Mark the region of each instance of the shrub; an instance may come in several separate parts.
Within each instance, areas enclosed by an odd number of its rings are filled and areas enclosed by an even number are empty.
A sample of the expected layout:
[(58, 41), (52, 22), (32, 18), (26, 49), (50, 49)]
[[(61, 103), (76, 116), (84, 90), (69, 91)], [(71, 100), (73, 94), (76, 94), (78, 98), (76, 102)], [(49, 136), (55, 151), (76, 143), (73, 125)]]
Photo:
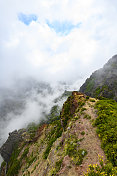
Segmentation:
[(35, 161), (37, 157), (35, 156), (30, 156), (27, 160), (27, 166), (28, 164), (27, 168)]
[(106, 100), (101, 100), (97, 102), (95, 107), (98, 109), (98, 116), (96, 120), (95, 121), (95, 126), (97, 126), (97, 132), (99, 136), (101, 139), (102, 143), (102, 147), (104, 150), (106, 154), (109, 161), (112, 162), (113, 166), (117, 166), (117, 148), (117, 143), (116, 145), (117, 137), (117, 102), (113, 101), (115, 100), (110, 100), (104, 99)]
[(85, 111), (87, 109), (85, 108), (81, 108), (81, 112)]
[(16, 176), (18, 172), (19, 168), (20, 170), (21, 164), (21, 159), (20, 161), (17, 159), (19, 155), (25, 144), (23, 142), (23, 145), (19, 147), (18, 148), (18, 144), (16, 145), (14, 150), (10, 158), (10, 160), (8, 164), (7, 176)]
[(101, 175), (106, 176), (116, 176), (117, 174), (117, 168), (114, 168), (112, 164), (110, 163), (108, 163), (105, 165), (104, 166), (103, 157), (99, 156), (99, 161), (100, 165), (95, 164), (91, 165), (90, 163), (87, 173), (84, 175), (87, 176), (103, 176)]
[(83, 131), (82, 130), (81, 135), (85, 135), (85, 132)]
[(57, 120), (53, 122), (54, 127), (56, 124), (56, 128), (52, 128), (52, 129), (48, 135), (47, 138), (47, 146), (45, 151), (43, 155), (43, 158), (46, 159), (47, 159), (48, 156), (50, 151), (53, 144), (57, 139), (58, 138), (62, 135), (62, 133), (63, 129), (62, 129), (60, 120)]
[(86, 119), (91, 119), (91, 116), (87, 114), (85, 114), (83, 118)]
[(74, 164), (79, 165), (81, 165), (84, 157), (87, 153), (87, 151), (83, 149), (79, 149), (76, 155), (74, 155), (73, 160)]
[(22, 160), (23, 159), (26, 157), (27, 157), (27, 155), (29, 152), (29, 147), (27, 147), (24, 151), (20, 159)]
[(70, 118), (70, 116), (72, 116), (71, 112), (70, 111), (71, 101), (71, 97), (68, 97), (67, 101), (64, 103), (63, 107), (63, 111), (61, 117), (63, 124), (63, 128), (65, 129), (67, 125), (67, 123)]
[(8, 168), (7, 176), (16, 176), (17, 175), (20, 168), (20, 161), (16, 159), (15, 159), (13, 163), (9, 169)]
[(51, 176), (56, 176), (57, 175), (57, 171), (58, 173), (60, 169), (63, 161), (63, 158), (61, 159), (55, 163), (55, 167), (53, 168), (52, 168), (51, 172)]
[(89, 96), (86, 96), (86, 100), (90, 99), (89, 98)]
[(98, 87), (97, 89), (96, 87), (95, 94), (97, 98), (101, 92), (102, 91), (100, 87)]
[(30, 135), (31, 140), (33, 137), (34, 139), (35, 133), (39, 127), (39, 125), (34, 123), (30, 123), (27, 127), (27, 130)]
[[(63, 106), (63, 110), (61, 114), (62, 124), (62, 125), (65, 131), (66, 129), (66, 127), (69, 119), (71, 119), (75, 113), (76, 112), (78, 112), (82, 107), (85, 103), (86, 101), (86, 99), (82, 97), (77, 97), (76, 99), (73, 95), (69, 97), (68, 98), (66, 102), (65, 102)], [(77, 102), (77, 106), (75, 105), (74, 107), (74, 102)]]
[(94, 78), (90, 79), (87, 79), (86, 83), (87, 82), (86, 88), (86, 92), (88, 92), (92, 91), (92, 90), (94, 86)]
[(2, 168), (6, 166), (6, 162), (4, 160), (1, 164), (1, 168)]
[(90, 102), (95, 102), (95, 100), (94, 99), (90, 99)]
[(78, 141), (79, 143), (79, 140), (74, 136), (71, 136), (66, 142), (65, 147), (64, 151), (65, 149), (65, 154), (72, 158), (74, 164), (78, 165), (82, 164), (83, 159), (84, 157), (87, 153), (87, 151), (83, 149), (78, 149), (79, 145)]

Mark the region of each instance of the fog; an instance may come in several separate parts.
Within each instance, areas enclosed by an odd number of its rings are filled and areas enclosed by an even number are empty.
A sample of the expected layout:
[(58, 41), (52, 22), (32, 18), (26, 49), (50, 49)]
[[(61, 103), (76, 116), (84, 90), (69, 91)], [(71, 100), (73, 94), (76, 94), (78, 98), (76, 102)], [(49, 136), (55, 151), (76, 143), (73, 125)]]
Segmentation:
[[(114, 0), (111, 1), (107, 0), (87, 0), (86, 2), (79, 0), (60, 0), (59, 1), (39, 0), (31, 1), (33, 0), (17, 0), (17, 2), (14, 0), (9, 1), (5, 0), (0, 0), (0, 47), (0, 86), (5, 86), (9, 87), (10, 84), (13, 84), (13, 80), (19, 78), (23, 79), (27, 77), (33, 77), (42, 81), (52, 82), (61, 81), (73, 83), (80, 79), (83, 79), (87, 77), (95, 70), (103, 66), (109, 58), (116, 54), (116, 48), (117, 44), (116, 37), (117, 26), (116, 22), (117, 18), (117, 2)], [(35, 14), (36, 19), (32, 19)]]
[[(72, 85), (60, 82), (55, 84), (52, 84), (43, 82), (39, 82), (36, 80), (32, 78), (28, 78), (23, 80), (18, 80), (17, 83), (16, 83), (9, 88), (1, 88), (0, 91), (0, 145), (2, 145), (8, 137), (8, 133), (11, 132), (16, 129), (26, 128), (29, 123), (33, 122), (38, 123), (43, 119), (45, 119), (45, 116), (49, 114), (51, 109), (53, 106), (58, 105), (61, 110), (62, 106), (67, 97), (61, 97), (65, 90), (69, 90), (69, 91), (73, 90), (77, 90), (77, 89), (79, 85), (80, 87), (81, 81), (78, 82)], [(19, 87), (18, 85), (19, 82)]]
[[(56, 104), (54, 100), (60, 96), (66, 90), (78, 90), (87, 77), (89, 77), (92, 72), (102, 67), (108, 60), (110, 58), (117, 53), (117, 39), (116, 41), (117, 29), (117, 2), (114, 0), (111, 1), (107, 0), (89, 0), (85, 1), (77, 0), (33, 0), (16, 0), (0, 0), (0, 146), (7, 139), (8, 133), (14, 130), (26, 127), (28, 123), (33, 122), (31, 121), (38, 123), (41, 119), (45, 118), (45, 114), (48, 114), (52, 106)], [(60, 107), (61, 108), (65, 98), (57, 102)]]

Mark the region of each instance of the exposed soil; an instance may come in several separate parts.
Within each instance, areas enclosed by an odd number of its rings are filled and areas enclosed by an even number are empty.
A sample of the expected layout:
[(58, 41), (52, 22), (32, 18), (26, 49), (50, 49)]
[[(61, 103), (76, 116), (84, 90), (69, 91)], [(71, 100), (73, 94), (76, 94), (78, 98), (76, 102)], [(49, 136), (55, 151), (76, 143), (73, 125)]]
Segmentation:
[[(47, 159), (45, 161), (43, 158), (43, 152), (44, 152), (46, 148), (46, 144), (45, 140), (47, 135), (51, 129), (51, 125), (46, 128), (46, 125), (42, 126), (43, 127), (39, 129), (37, 134), (38, 138), (37, 138), (36, 142), (30, 144), (29, 153), (30, 156), (33, 151), (33, 154), (37, 156), (36, 160), (26, 169), (26, 167), (25, 163), (23, 164), (21, 169), (18, 175), (20, 176), (25, 174), (25, 176), (28, 176), (29, 171), (31, 176), (52, 176), (51, 172), (54, 167), (55, 167), (55, 163), (63, 158), (63, 161), (60, 170), (57, 174), (57, 176), (83, 176), (86, 172), (90, 164), (99, 164), (98, 160), (99, 156), (97, 155), (103, 156), (104, 161), (106, 160), (106, 156), (101, 148), (101, 143), (99, 138), (96, 132), (96, 127), (93, 127), (92, 124), (93, 120), (95, 120), (97, 116), (95, 107), (94, 106), (97, 100), (95, 99), (94, 98), (95, 102), (91, 101), (91, 97), (79, 111), (77, 111), (77, 108), (73, 115), (72, 119), (69, 120), (67, 129), (63, 132), (61, 137), (59, 138), (54, 142), (50, 152)], [(73, 163), (72, 158), (73, 157), (66, 156), (64, 155), (64, 151), (65, 139), (68, 139), (71, 135), (75, 136), (79, 139), (81, 139), (79, 142), (78, 149), (84, 149), (87, 151), (87, 155), (84, 158), (82, 164), (78, 166)], [(84, 95), (78, 95), (74, 93), (74, 96), (75, 108), (78, 96), (82, 96), (83, 100), (85, 98)], [(60, 149), (56, 150), (57, 146), (61, 143), (59, 142), (62, 142), (62, 146)], [(87, 116), (88, 114), (90, 118), (85, 117), (87, 113)], [(85, 110), (81, 111), (82, 108)], [(24, 150), (20, 153), (22, 154)], [(25, 172), (22, 171), (25, 170)]]
[[(71, 131), (70, 129), (70, 133), (74, 134), (79, 138), (77, 139), (83, 138), (83, 139), (80, 143), (80, 148), (83, 149), (87, 150), (88, 153), (87, 154), (84, 159), (82, 164), (79, 166), (72, 165), (71, 169), (70, 167), (69, 169), (70, 163), (70, 159), (67, 155), (64, 159), (63, 163), (63, 167), (59, 173), (59, 175), (64, 176), (72, 175), (73, 176), (77, 176), (84, 175), (84, 172), (85, 174), (87, 170), (89, 165), (92, 164), (99, 164), (98, 157), (99, 159), (99, 155), (102, 156), (103, 156), (104, 161), (106, 160), (106, 156), (105, 156), (104, 152), (101, 147), (101, 143), (99, 138), (97, 134), (96, 133), (96, 128), (93, 127), (92, 124), (91, 120), (96, 118), (97, 116), (95, 108), (94, 110), (94, 106), (95, 102), (98, 100), (94, 100), (96, 101), (94, 102), (87, 101), (85, 105), (83, 107), (87, 109), (83, 112), (91, 116), (91, 119), (88, 119), (84, 118), (84, 115), (81, 115), (79, 120), (76, 121), (73, 125)], [(81, 133), (83, 130), (85, 134), (83, 136)]]

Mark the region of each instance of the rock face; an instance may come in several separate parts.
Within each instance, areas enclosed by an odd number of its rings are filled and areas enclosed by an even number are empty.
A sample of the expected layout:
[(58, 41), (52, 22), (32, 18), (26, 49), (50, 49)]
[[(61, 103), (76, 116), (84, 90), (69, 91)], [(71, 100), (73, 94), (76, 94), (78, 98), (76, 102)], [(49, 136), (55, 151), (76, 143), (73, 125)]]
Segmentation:
[[(110, 159), (115, 162), (117, 158), (112, 154), (114, 153), (116, 154), (115, 149), (116, 151), (115, 144), (116, 140), (115, 136), (116, 136), (115, 132), (116, 124), (115, 116), (117, 111), (116, 102), (112, 105), (112, 101), (107, 100), (106, 105), (100, 102), (94, 98), (89, 97), (84, 94), (74, 91), (71, 96), (67, 99), (62, 108), (60, 116), (51, 121), (47, 124), (39, 124), (36, 129), (34, 124), (29, 128), (20, 131), (15, 131), (9, 135), (9, 137), (7, 141), (2, 148), (2, 156), (7, 159), (5, 160), (9, 163), (5, 165), (2, 162), (1, 172), (1, 176), (28, 176), (26, 175), (35, 176), (39, 175), (42, 176), (50, 176), (54, 175), (63, 176), (72, 176), (84, 175), (91, 164), (98, 167), (99, 163), (99, 156), (103, 156), (104, 165), (106, 161), (106, 156), (103, 151), (101, 147), (101, 137), (99, 140), (99, 134), (103, 133), (110, 142), (108, 148), (104, 139), (104, 144), (107, 150), (106, 151)], [(20, 142), (16, 151), (16, 156), (13, 152), (10, 162), (8, 161), (12, 151), (13, 144), (20, 138), (19, 133), (24, 140)], [(104, 132), (100, 131), (100, 132), (97, 136), (96, 130), (96, 126), (94, 127), (92, 126), (92, 122), (95, 122), (96, 118), (99, 121), (96, 121)], [(97, 116), (98, 109), (95, 109), (97, 102), (101, 110), (101, 114), (100, 117)], [(110, 162), (109, 164), (109, 168), (112, 167)], [(100, 168), (101, 175), (103, 170)], [(110, 168), (108, 175), (110, 175)], [(102, 110), (105, 109), (104, 113)], [(108, 112), (113, 109), (110, 113)], [(108, 134), (108, 129), (110, 130)], [(35, 131), (32, 133), (33, 129)], [(107, 152), (109, 148), (109, 153)], [(102, 114), (105, 114), (104, 117)], [(108, 168), (108, 165), (105, 167)], [(100, 124), (105, 123), (102, 125)], [(110, 144), (113, 143), (113, 145)]]
[(62, 111), (60, 115), (61, 119), (61, 124), (64, 130), (65, 130), (66, 124), (67, 126), (67, 121), (73, 116), (77, 108), (82, 106), (82, 104), (83, 104), (86, 97), (87, 96), (79, 92), (75, 91), (73, 92), (72, 93), (72, 94), (63, 105)]
[(86, 81), (81, 87), (80, 90), (80, 92), (87, 94), (88, 96), (97, 97), (104, 96), (102, 97), (112, 98), (117, 101), (117, 55), (114, 55), (104, 66), (104, 67), (94, 72)]
[(16, 130), (11, 133), (9, 133), (9, 136), (7, 140), (0, 149), (0, 153), (4, 160), (4, 161), (8, 163), (8, 162), (10, 159), (12, 153), (17, 143), (21, 140), (22, 140), (22, 138), (21, 133)]

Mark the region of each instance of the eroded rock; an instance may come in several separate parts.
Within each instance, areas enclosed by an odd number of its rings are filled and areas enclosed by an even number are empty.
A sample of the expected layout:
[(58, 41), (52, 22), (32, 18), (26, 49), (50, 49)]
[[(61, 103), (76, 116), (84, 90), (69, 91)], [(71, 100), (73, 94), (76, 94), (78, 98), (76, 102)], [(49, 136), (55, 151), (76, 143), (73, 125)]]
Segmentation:
[(7, 164), (10, 159), (12, 153), (17, 143), (22, 140), (22, 137), (21, 132), (20, 132), (16, 130), (14, 131), (10, 133), (9, 132), (9, 136), (5, 143), (4, 143), (0, 149), (0, 153), (5, 162), (7, 162)]

